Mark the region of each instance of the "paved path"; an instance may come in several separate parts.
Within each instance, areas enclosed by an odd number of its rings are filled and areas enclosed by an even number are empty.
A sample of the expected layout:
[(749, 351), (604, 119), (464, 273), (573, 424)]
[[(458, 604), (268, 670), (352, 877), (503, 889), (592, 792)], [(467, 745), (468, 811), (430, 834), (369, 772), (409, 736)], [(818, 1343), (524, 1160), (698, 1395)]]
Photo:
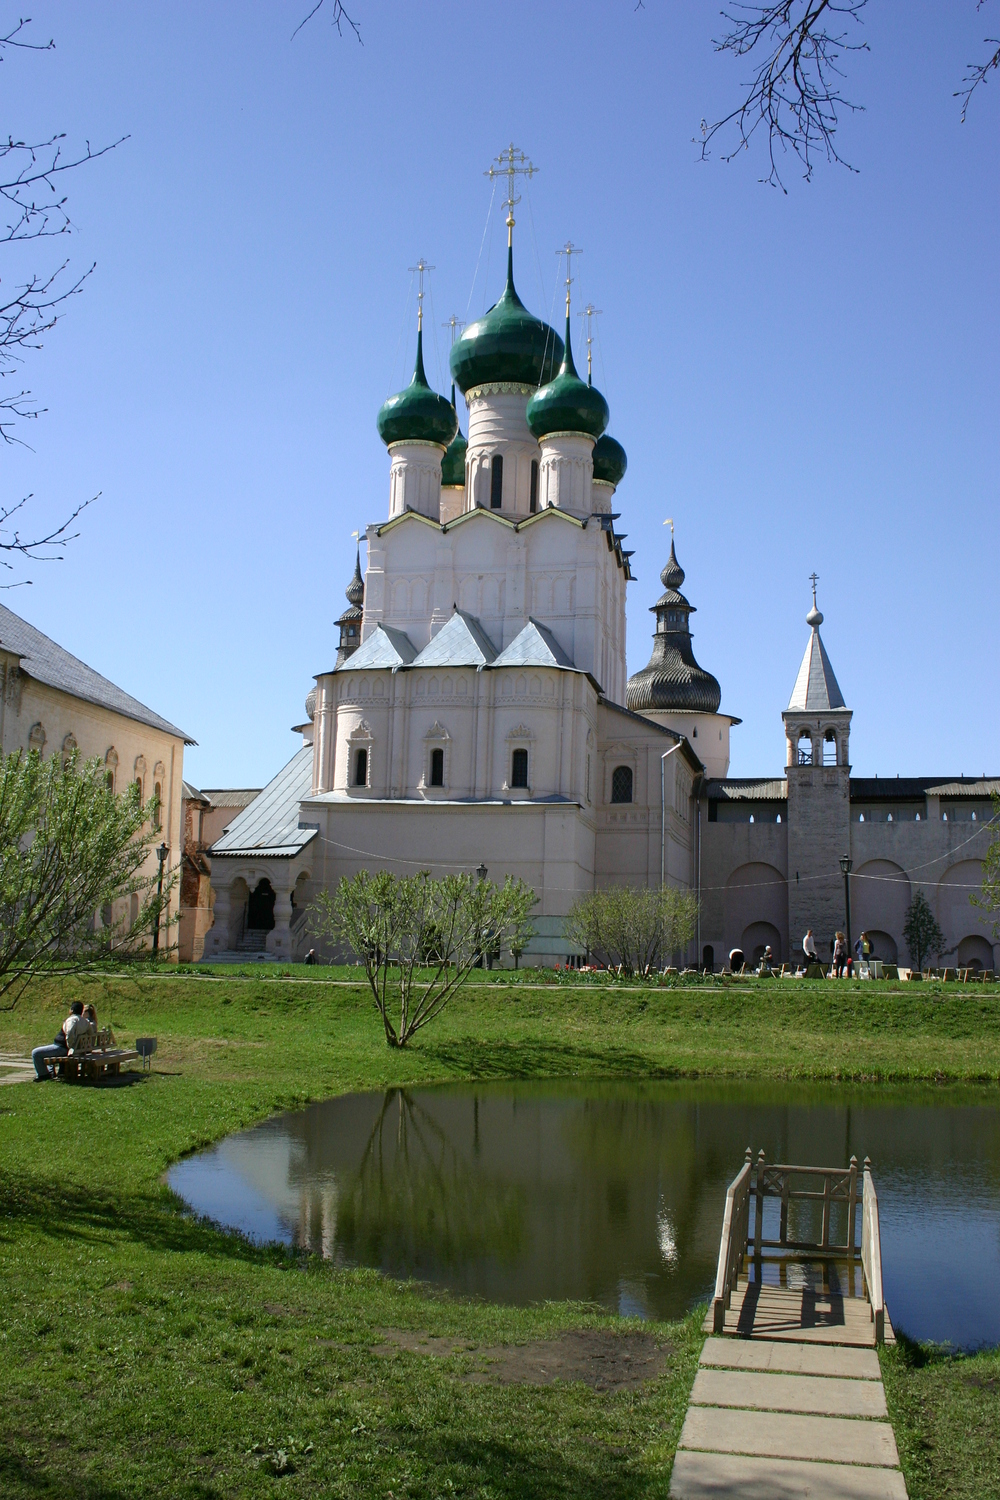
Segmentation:
[(709, 1336), (704, 1346), (676, 1456), (669, 1493), (673, 1500), (827, 1500), (906, 1500), (907, 1494), (886, 1406), (868, 1303), (864, 1298), (841, 1297), (826, 1287), (781, 1288), (740, 1281), (726, 1319), (726, 1336)]
[(35, 1077), (34, 1069), (30, 1059), (16, 1054), (0, 1052), (0, 1085), (29, 1081)]

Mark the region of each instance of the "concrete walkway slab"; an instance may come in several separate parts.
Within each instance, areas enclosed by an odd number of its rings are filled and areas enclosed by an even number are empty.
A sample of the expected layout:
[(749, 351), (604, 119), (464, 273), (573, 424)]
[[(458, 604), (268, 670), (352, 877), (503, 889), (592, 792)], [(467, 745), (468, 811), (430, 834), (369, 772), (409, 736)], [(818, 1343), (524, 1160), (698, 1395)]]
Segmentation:
[(852, 1463), (891, 1467), (898, 1466), (898, 1455), (892, 1428), (887, 1422), (849, 1420), (844, 1418), (689, 1406), (678, 1447), (721, 1453), (726, 1452), (848, 1464)]
[(769, 1370), (806, 1375), (818, 1375), (875, 1381), (881, 1381), (879, 1361), (874, 1348), (855, 1348), (847, 1346), (828, 1346), (800, 1343), (711, 1337), (706, 1340), (700, 1360), (701, 1365), (741, 1369)]
[(676, 1456), (669, 1492), (671, 1500), (775, 1500), (908, 1500), (905, 1484), (899, 1470), (702, 1452), (679, 1451)]
[(697, 1373), (691, 1397), (692, 1405), (713, 1406), (814, 1414), (840, 1417), (887, 1418), (887, 1411), (883, 1388), (879, 1382), (771, 1372), (737, 1371), (701, 1368)]

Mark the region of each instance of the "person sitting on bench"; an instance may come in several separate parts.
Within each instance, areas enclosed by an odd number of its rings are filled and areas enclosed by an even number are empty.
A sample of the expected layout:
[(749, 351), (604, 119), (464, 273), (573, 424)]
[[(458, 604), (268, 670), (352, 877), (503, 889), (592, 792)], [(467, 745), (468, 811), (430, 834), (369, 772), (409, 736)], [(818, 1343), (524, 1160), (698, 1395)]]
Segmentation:
[(44, 1081), (54, 1077), (54, 1071), (49, 1070), (49, 1063), (66, 1058), (73, 1047), (77, 1037), (82, 1032), (89, 1029), (90, 1023), (83, 1017), (84, 1006), (82, 1002), (76, 1000), (71, 1003), (70, 1013), (52, 1044), (36, 1047), (32, 1052), (32, 1061), (35, 1067), (36, 1081)]

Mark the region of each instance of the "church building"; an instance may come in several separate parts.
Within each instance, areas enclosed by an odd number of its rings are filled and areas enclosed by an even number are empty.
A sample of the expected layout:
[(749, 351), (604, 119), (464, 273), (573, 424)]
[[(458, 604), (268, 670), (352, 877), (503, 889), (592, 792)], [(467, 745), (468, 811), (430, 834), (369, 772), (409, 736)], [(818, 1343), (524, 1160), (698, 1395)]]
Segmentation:
[[(730, 729), (741, 721), (720, 711), (721, 687), (693, 656), (684, 575), (671, 544), (647, 667), (627, 678), (625, 601), (632, 555), (616, 525), (627, 455), (607, 430), (609, 406), (590, 378), (578, 375), (571, 346), (568, 254), (564, 337), (528, 311), (515, 289), (513, 248), (515, 152), (509, 151), (499, 169), (508, 175), (506, 282), (498, 302), (454, 341), (449, 365), (468, 409), (468, 437), (461, 433), (455, 402), (429, 388), (423, 364), (421, 284), (412, 380), (381, 407), (377, 425), (389, 456), (388, 515), (366, 528), (367, 567), (350, 579), (335, 658), (318, 673), (307, 699), (300, 750), (211, 847), (214, 924), (205, 939), (205, 958), (233, 954), (262, 932), (269, 955), (292, 960), (310, 946), (304, 914), (313, 894), (366, 867), (408, 873), (488, 870), (490, 878), (522, 877), (539, 896), (526, 962), (559, 963), (578, 957), (563, 935), (563, 918), (580, 895), (606, 884), (676, 885), (700, 892), (703, 918), (687, 959), (721, 964), (731, 946), (768, 943), (785, 956), (810, 924), (821, 938), (844, 922), (827, 869), (841, 882), (838, 858), (852, 846), (881, 869), (889, 852), (880, 794), (865, 787), (866, 821), (856, 824), (848, 755), (849, 718), (812, 616), (809, 648), (785, 718), (789, 753), (785, 777), (761, 782), (727, 781)], [(889, 905), (858, 909), (900, 946), (898, 880)], [(988, 807), (985, 790), (967, 794), (950, 785), (942, 806)], [(965, 926), (985, 942), (971, 906)]]

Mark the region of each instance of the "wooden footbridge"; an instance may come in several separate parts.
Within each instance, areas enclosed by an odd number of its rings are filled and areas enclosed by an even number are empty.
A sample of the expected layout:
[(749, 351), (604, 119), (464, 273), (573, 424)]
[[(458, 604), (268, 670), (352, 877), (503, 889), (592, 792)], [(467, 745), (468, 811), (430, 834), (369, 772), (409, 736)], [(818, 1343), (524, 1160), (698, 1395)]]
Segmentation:
[(762, 1150), (755, 1164), (748, 1148), (743, 1167), (727, 1191), (714, 1299), (705, 1324), (706, 1340), (679, 1443), (670, 1488), (673, 1500), (705, 1500), (727, 1496), (742, 1500), (907, 1500), (882, 1384), (876, 1346), (895, 1342), (883, 1295), (878, 1203), (868, 1159), (860, 1173), (854, 1157), (846, 1170), (767, 1163)]

